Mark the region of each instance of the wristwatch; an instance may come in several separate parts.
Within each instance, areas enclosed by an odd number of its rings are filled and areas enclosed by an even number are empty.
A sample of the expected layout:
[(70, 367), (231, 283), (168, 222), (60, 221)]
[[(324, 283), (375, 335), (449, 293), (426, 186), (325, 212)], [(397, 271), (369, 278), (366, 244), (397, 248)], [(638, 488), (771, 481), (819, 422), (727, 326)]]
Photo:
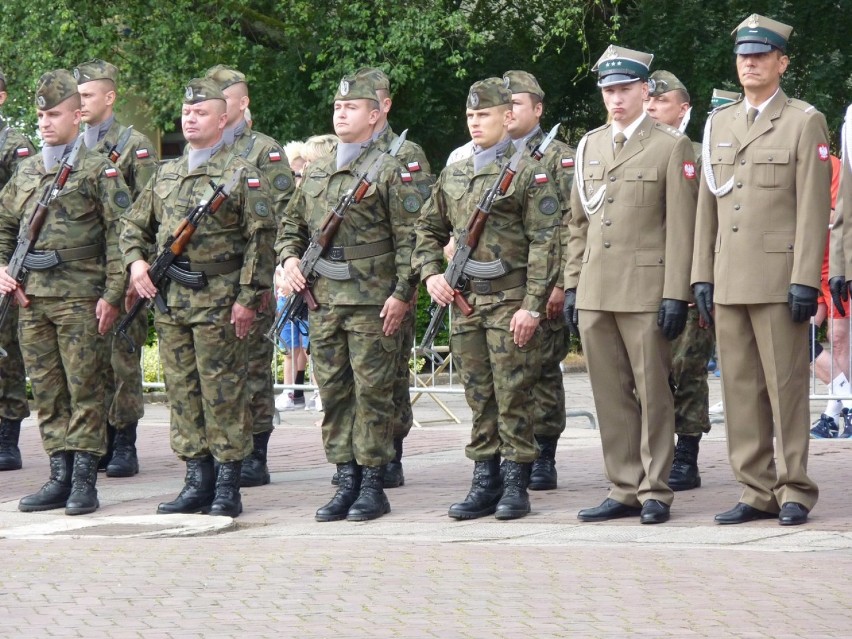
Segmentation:
[(533, 318), (535, 319), (539, 319), (540, 317), (540, 312), (527, 310), (528, 314)]

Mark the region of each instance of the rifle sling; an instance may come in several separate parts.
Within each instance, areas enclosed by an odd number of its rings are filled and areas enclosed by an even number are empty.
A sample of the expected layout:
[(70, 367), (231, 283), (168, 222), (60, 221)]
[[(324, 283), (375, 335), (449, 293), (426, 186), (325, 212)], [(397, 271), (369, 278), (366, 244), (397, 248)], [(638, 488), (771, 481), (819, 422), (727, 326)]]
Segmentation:
[(513, 271), (503, 276), (491, 280), (481, 279), (472, 279), (470, 282), (470, 289), (476, 294), (489, 294), (496, 293), (521, 286), (525, 284), (527, 280), (527, 271), (524, 267)]
[(327, 260), (339, 262), (378, 256), (391, 252), (394, 248), (394, 244), (392, 238), (387, 238), (382, 240), (366, 244), (350, 246), (331, 246), (326, 252), (324, 256)]

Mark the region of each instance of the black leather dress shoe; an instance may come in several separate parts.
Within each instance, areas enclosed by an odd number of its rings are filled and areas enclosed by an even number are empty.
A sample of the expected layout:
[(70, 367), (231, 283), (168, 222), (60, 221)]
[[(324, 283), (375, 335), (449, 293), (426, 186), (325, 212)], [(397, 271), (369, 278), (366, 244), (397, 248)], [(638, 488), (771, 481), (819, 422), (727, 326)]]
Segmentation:
[(649, 499), (645, 501), (641, 510), (640, 521), (643, 524), (653, 524), (662, 523), (668, 521), (670, 517), (670, 506), (658, 500), (653, 499)]
[(739, 501), (734, 508), (725, 512), (715, 515), (715, 521), (719, 524), (738, 524), (761, 519), (768, 519), (777, 517), (774, 513), (760, 510)]
[(641, 509), (637, 507), (632, 507), (607, 497), (600, 506), (581, 510), (577, 516), (580, 521), (591, 522), (606, 521), (612, 519), (634, 516), (640, 515)]
[(798, 525), (806, 523), (808, 518), (809, 510), (801, 504), (794, 502), (785, 502), (782, 506), (778, 517), (780, 525)]

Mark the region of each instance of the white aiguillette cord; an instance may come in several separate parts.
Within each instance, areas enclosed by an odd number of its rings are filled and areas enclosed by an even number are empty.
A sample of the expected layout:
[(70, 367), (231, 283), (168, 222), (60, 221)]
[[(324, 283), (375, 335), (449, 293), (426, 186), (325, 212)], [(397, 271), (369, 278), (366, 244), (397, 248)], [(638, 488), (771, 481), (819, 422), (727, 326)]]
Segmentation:
[(606, 189), (606, 184), (600, 187), (591, 197), (587, 199), (585, 193), (585, 181), (583, 176), (584, 166), (584, 152), (588, 136), (584, 136), (578, 145), (576, 156), (578, 169), (576, 175), (579, 197), (585, 213), (589, 218), (599, 210), (602, 204)]

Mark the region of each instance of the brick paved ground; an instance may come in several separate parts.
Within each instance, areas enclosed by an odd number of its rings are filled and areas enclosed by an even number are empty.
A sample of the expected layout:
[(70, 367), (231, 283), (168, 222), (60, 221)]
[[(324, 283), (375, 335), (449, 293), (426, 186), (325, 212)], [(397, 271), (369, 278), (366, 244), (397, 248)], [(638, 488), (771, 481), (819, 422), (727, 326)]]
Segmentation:
[[(24, 515), (16, 510), (17, 499), (43, 484), (48, 469), (34, 422), (28, 419), (22, 435), (25, 469), (0, 475), (0, 637), (442, 637), (666, 637), (811, 638), (852, 636), (852, 618), (845, 603), (852, 570), (852, 510), (848, 497), (852, 441), (812, 441), (811, 471), (823, 492), (809, 525), (790, 529), (768, 520), (735, 527), (713, 526), (712, 515), (733, 505), (739, 493), (727, 463), (723, 427), (717, 425), (701, 446), (702, 489), (676, 495), (671, 523), (649, 527), (630, 519), (604, 524), (579, 524), (576, 511), (602, 501), (607, 489), (598, 437), (583, 418), (572, 418), (558, 450), (559, 490), (533, 494), (533, 515), (515, 522), (454, 522), (446, 517), (446, 507), (466, 494), (472, 467), (461, 452), (469, 431), (469, 414), (460, 395), (446, 398), (463, 424), (433, 423), (413, 431), (406, 444), (406, 486), (389, 491), (393, 513), (375, 522), (315, 524), (312, 513), (332, 495), (331, 471), (322, 454), (315, 412), (286, 413), (271, 441), (272, 486), (243, 490), (245, 513), (236, 520), (198, 516), (153, 516), (157, 504), (179, 491), (184, 469), (168, 449), (168, 411), (161, 405), (149, 405), (140, 433), (141, 474), (129, 479), (98, 478), (102, 508), (93, 516), (66, 517), (59, 511)], [(569, 407), (592, 409), (586, 375), (574, 374), (565, 376)], [(443, 415), (426, 396), (416, 404), (416, 416), (425, 422)], [(713, 402), (718, 398), (718, 381), (713, 381)]]

